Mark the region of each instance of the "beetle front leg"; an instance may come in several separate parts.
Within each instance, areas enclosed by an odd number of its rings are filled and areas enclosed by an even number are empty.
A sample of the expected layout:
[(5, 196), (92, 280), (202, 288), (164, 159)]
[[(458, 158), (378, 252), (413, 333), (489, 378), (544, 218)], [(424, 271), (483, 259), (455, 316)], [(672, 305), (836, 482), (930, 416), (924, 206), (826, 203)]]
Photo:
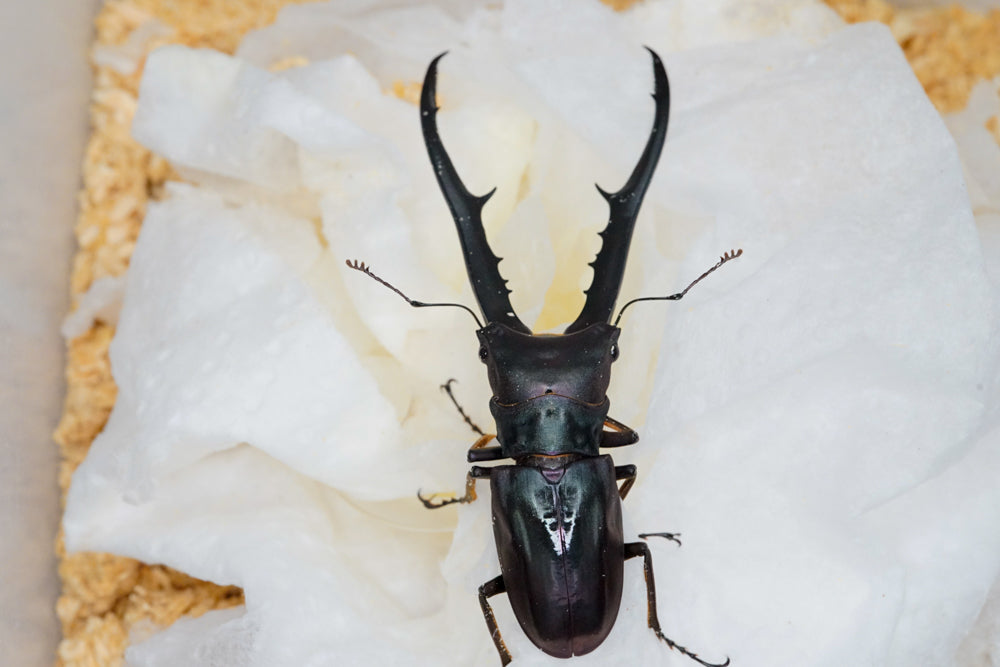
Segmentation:
[(476, 433), (481, 436), (485, 435), (484, 431), (474, 422), (465, 411), (454, 395), (451, 385), (458, 381), (452, 377), (444, 384), (439, 388), (446, 393), (457, 410), (467, 425)]
[(644, 572), (647, 594), (648, 627), (653, 630), (657, 638), (665, 642), (670, 648), (678, 651), (706, 667), (725, 667), (731, 663), (728, 657), (724, 663), (710, 663), (703, 660), (696, 654), (675, 642), (663, 634), (659, 623), (656, 604), (656, 594), (651, 552), (646, 544), (641, 542), (625, 543), (624, 548), (626, 560), (639, 556), (643, 557)]
[(489, 478), (490, 474), (490, 469), (473, 466), (467, 475), (465, 494), (459, 497), (454, 497), (435, 502), (434, 499), (438, 494), (434, 494), (425, 498), (419, 490), (417, 496), (426, 509), (436, 509), (457, 503), (471, 503), (477, 499), (475, 488), (476, 479)]
[(503, 665), (505, 666), (511, 662), (512, 658), (510, 653), (506, 647), (496, 622), (493, 611), (487, 599), (507, 591), (501, 574), (493, 579), (483, 584), (479, 589), (479, 599), (484, 618)]
[(605, 448), (625, 446), (635, 444), (640, 439), (636, 431), (622, 423), (610, 417), (606, 417), (604, 423), (604, 428), (609, 428), (612, 430), (602, 430), (599, 446)]

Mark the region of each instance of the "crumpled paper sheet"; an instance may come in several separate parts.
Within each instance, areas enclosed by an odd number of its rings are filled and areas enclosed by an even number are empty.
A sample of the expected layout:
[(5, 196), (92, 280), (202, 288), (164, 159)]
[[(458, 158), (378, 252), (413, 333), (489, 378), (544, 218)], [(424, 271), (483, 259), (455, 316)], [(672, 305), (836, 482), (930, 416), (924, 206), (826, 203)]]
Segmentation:
[[(475, 588), (498, 572), (486, 501), (433, 514), (418, 508), (414, 490), (460, 488), (471, 435), (435, 385), (456, 376), (460, 397), (475, 419), (485, 423), (488, 393), (467, 314), (410, 309), (391, 293), (343, 266), (343, 258), (361, 258), (416, 299), (471, 301), (451, 222), (425, 159), (415, 106), (384, 92), (420, 78), (431, 57), (448, 47), (439, 82), (441, 133), (472, 192), (499, 186), (485, 219), (518, 313), (545, 331), (574, 317), (607, 212), (591, 184), (619, 187), (641, 150), (651, 121), (649, 45), (664, 55), (674, 99), (667, 145), (637, 227), (622, 297), (675, 292), (732, 246), (746, 254), (676, 304), (636, 305), (623, 320), (622, 352), (611, 387), (612, 415), (640, 429), (642, 443), (614, 454), (639, 466), (639, 481), (625, 504), (626, 532), (680, 530), (685, 547), (653, 543), (662, 623), (668, 635), (713, 660), (728, 655), (737, 665), (951, 664), (958, 652), (991, 649), (959, 645), (974, 625), (1000, 564), (996, 361), (997, 307), (953, 142), (886, 29), (868, 24), (844, 29), (828, 9), (810, 2), (720, 2), (646, 2), (619, 16), (597, 4), (508, 2), (502, 7), (376, 9), (369, 3), (333, 3), (285, 10), (275, 25), (248, 37), (236, 58), (174, 46), (149, 59), (133, 132), (190, 180), (149, 210), (130, 268), (111, 362), (120, 393), (112, 417), (74, 478), (65, 520), (67, 547), (121, 553), (245, 589), (247, 606), (184, 621), (128, 651), (132, 665), (494, 664), (497, 659), (476, 602)], [(629, 563), (620, 620), (605, 644), (578, 664), (685, 663), (646, 630), (641, 566)], [(527, 643), (503, 599), (495, 600), (498, 622), (519, 665), (553, 662)], [(275, 73), (264, 70), (291, 48), (312, 64)]]

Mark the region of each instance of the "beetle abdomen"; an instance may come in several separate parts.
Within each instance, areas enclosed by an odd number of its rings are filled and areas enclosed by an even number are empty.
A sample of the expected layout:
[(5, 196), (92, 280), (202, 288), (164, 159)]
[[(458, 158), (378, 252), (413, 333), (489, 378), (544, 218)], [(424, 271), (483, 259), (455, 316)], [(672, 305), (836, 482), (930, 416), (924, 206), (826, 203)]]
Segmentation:
[(540, 468), (524, 466), (503, 466), (492, 469), (491, 481), (494, 530), (502, 573), (511, 605), (522, 628), (534, 644), (550, 655), (565, 658), (590, 652), (602, 643), (614, 624), (620, 604), (623, 576), (623, 542), (621, 508), (611, 457), (606, 455), (581, 459), (559, 468)]

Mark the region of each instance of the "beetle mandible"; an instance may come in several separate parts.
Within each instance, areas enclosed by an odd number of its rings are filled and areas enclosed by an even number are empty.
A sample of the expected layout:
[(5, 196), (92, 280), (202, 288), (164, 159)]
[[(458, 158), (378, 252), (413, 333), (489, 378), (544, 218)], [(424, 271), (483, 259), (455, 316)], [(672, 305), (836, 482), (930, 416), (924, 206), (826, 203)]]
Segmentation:
[[(514, 463), (492, 467), (471, 466), (464, 496), (438, 501), (418, 495), (428, 509), (474, 501), (476, 479), (490, 480), (493, 522), (501, 574), (479, 587), (479, 599), (485, 620), (504, 666), (511, 661), (488, 599), (506, 592), (515, 615), (528, 638), (545, 653), (562, 658), (589, 653), (604, 641), (616, 621), (622, 595), (625, 560), (642, 556), (647, 592), (647, 623), (659, 639), (704, 666), (725, 667), (707, 662), (663, 634), (658, 621), (651, 553), (645, 542), (624, 542), (621, 503), (637, 478), (635, 465), (616, 466), (600, 449), (637, 443), (637, 432), (608, 416), (610, 367), (618, 357), (619, 320), (627, 306), (645, 300), (679, 300), (697, 283), (743, 250), (731, 251), (678, 294), (629, 300), (610, 323), (623, 277), (635, 221), (661, 153), (669, 118), (669, 83), (658, 54), (647, 48), (653, 60), (655, 119), (645, 149), (624, 187), (612, 194), (598, 188), (610, 207), (609, 223), (601, 233), (602, 247), (592, 265), (594, 275), (580, 314), (561, 335), (535, 334), (517, 317), (508, 298), (509, 293), (484, 231), (480, 212), (494, 191), (474, 197), (462, 183), (439, 137), (436, 121), (436, 75), (441, 53), (429, 65), (422, 88), (420, 111), (423, 136), (436, 177), (456, 225), (469, 279), (486, 324), (464, 304), (419, 302), (411, 299), (356, 260), (346, 262), (396, 292), (414, 307), (453, 306), (466, 309), (477, 321), (480, 352), (493, 393), (489, 408), (496, 422), (496, 435), (483, 434), (467, 453), (470, 464), (509, 459)], [(679, 542), (675, 533), (641, 534), (642, 539), (653, 534)], [(456, 401), (462, 416), (475, 428)]]

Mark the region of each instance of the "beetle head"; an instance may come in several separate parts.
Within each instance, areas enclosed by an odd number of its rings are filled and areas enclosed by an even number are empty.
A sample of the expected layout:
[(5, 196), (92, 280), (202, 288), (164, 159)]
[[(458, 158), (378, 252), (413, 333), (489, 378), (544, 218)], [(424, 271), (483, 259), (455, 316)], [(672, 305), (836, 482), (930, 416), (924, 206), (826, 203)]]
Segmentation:
[(598, 404), (604, 401), (610, 378), (610, 367), (618, 356), (618, 337), (621, 330), (607, 323), (597, 323), (577, 332), (560, 335), (540, 335), (526, 334), (499, 323), (490, 323), (477, 332), (480, 343), (479, 357), (487, 367), (488, 378), (495, 398), (501, 404), (510, 405), (549, 395), (572, 399), (583, 403)]

